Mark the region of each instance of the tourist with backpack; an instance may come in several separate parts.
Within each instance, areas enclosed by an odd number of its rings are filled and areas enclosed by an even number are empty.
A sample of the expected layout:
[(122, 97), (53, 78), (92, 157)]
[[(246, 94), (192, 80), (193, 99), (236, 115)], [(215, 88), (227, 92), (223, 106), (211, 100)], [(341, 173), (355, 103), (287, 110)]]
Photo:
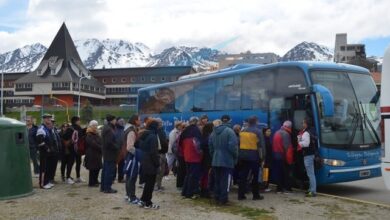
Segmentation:
[(189, 125), (183, 131), (180, 136), (179, 145), (182, 150), (186, 167), (186, 174), (182, 191), (182, 196), (186, 198), (191, 198), (195, 199), (199, 197), (200, 191), (201, 165), (203, 154), (200, 144), (201, 137), (201, 133), (197, 125), (199, 119), (194, 116), (189, 119)]
[(126, 155), (124, 161), (124, 173), (126, 176), (126, 193), (127, 199), (130, 204), (137, 204), (141, 201), (136, 197), (136, 183), (140, 166), (141, 151), (137, 145), (138, 134), (138, 130), (141, 124), (141, 121), (138, 115), (132, 115), (129, 120), (127, 125), (125, 126), (124, 141), (126, 151)]
[(302, 149), (302, 151), (304, 158), (304, 162), (306, 173), (309, 179), (310, 185), (309, 189), (306, 194), (307, 197), (312, 197), (316, 196), (316, 179), (314, 169), (315, 145), (316, 144), (313, 140), (313, 136), (314, 132), (311, 126), (311, 121), (309, 118), (305, 118), (302, 123), (302, 129), (299, 133), (298, 138), (298, 147)]
[[(169, 171), (174, 170), (174, 165), (176, 161), (176, 155), (178, 148), (178, 139), (182, 130), (184, 127), (184, 126), (183, 122), (179, 121), (175, 121), (175, 126), (173, 130), (169, 133), (168, 150), (167, 155), (166, 153), (167, 163)], [(176, 170), (175, 168), (174, 174), (176, 174)]]

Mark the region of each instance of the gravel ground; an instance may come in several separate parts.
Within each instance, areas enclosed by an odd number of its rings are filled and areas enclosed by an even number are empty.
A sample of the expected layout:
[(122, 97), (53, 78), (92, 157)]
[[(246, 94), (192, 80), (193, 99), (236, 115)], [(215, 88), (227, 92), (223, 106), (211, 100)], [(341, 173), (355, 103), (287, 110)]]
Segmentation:
[[(118, 190), (118, 194), (108, 194), (100, 193), (98, 188), (89, 188), (86, 183), (70, 185), (59, 183), (51, 190), (43, 190), (38, 188), (37, 179), (33, 179), (35, 193), (31, 196), (12, 200), (0, 201), (0, 219), (117, 219), (190, 219), (228, 220), (233, 219), (368, 219), (387, 219), (390, 214), (390, 209), (367, 204), (348, 201), (322, 196), (318, 196), (314, 198), (305, 198), (302, 192), (297, 192), (287, 195), (270, 192), (264, 194), (265, 199), (261, 201), (251, 201), (251, 196), (247, 194), (248, 200), (242, 201), (236, 201), (237, 189), (233, 188), (230, 194), (231, 206), (218, 207), (210, 200), (204, 199), (192, 200), (182, 199), (175, 186), (175, 178), (171, 175), (168, 180), (164, 180), (165, 192), (154, 192), (153, 201), (162, 207), (158, 210), (147, 210), (128, 204), (124, 201), (124, 184), (116, 183), (112, 187)], [(88, 174), (84, 169), (82, 174), (85, 180)], [(137, 195), (142, 194), (142, 189), (137, 188)]]

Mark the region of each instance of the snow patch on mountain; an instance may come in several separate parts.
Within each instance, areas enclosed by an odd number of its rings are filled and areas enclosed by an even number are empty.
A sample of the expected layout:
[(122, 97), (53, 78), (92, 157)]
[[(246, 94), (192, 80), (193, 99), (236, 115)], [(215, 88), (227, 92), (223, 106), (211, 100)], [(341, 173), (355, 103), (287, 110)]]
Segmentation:
[(0, 71), (5, 72), (20, 72), (31, 71), (38, 67), (39, 64), (46, 52), (47, 48), (39, 43), (35, 43), (37, 44), (27, 45), (21, 48), (1, 54), (0, 55)]
[(297, 45), (290, 50), (283, 56), (281, 60), (284, 61), (326, 61), (330, 62), (333, 61), (333, 52), (330, 48), (311, 42), (307, 42), (305, 41)]

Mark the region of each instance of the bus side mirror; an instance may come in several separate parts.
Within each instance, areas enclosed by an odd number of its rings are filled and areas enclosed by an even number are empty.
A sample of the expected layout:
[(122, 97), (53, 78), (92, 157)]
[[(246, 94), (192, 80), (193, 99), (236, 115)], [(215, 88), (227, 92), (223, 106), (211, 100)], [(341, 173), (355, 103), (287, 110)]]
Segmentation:
[(324, 86), (323, 86), (319, 84), (314, 84), (312, 87), (312, 92), (317, 93), (319, 93), (322, 98), (323, 102), (324, 112), (324, 116), (327, 117), (332, 117), (334, 114), (334, 98), (330, 90)]

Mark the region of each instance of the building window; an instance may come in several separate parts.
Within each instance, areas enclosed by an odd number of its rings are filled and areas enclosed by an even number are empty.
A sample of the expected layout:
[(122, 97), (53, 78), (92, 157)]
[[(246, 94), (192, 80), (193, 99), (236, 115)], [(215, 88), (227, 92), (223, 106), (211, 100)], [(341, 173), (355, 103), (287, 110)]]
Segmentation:
[(102, 83), (106, 83), (106, 79), (104, 77), (102, 80)]
[(155, 77), (153, 76), (150, 77), (151, 82), (155, 82)]
[(161, 77), (161, 81), (164, 81), (162, 82), (166, 81), (166, 77), (162, 76), (164, 77)]
[(136, 82), (136, 77), (131, 77), (131, 82)]
[(116, 78), (112, 78), (112, 83), (116, 83)]
[(121, 82), (123, 83), (126, 82), (126, 78), (121, 78)]
[(145, 82), (145, 77), (143, 75), (141, 78), (142, 83), (143, 82)]

